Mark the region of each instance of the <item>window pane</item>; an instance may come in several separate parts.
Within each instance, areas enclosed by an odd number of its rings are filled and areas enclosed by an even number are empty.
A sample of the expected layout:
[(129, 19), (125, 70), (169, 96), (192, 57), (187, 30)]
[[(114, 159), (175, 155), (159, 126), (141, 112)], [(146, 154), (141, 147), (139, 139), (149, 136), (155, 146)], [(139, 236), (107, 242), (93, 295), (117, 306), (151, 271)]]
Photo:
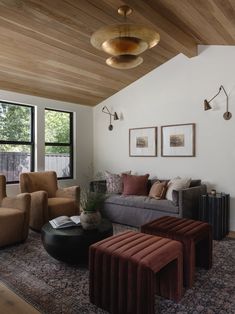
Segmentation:
[(30, 171), (31, 159), (31, 147), (28, 145), (20, 145), (0, 144), (0, 173), (4, 174), (6, 176), (7, 182), (15, 181), (19, 181), (19, 176), (21, 172), (28, 172)]
[(18, 105), (11, 104), (0, 102), (0, 140), (17, 141), (24, 141), (28, 142), (31, 141), (31, 107), (27, 107)]
[(50, 110), (45, 110), (45, 142), (52, 143), (70, 143), (70, 113), (66, 112), (62, 112)]
[(52, 170), (56, 171), (58, 177), (69, 177), (70, 175), (70, 147), (64, 146), (46, 146), (45, 149), (46, 149), (45, 162), (45, 170)]

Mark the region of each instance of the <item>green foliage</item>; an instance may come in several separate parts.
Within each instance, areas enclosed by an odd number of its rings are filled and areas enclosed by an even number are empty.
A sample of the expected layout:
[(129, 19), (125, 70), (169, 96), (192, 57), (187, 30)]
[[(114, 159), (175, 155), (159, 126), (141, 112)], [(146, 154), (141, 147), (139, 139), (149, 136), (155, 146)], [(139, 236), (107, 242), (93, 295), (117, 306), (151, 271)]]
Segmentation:
[[(31, 141), (31, 117), (30, 108), (28, 107), (13, 105), (6, 104), (4, 103), (0, 103), (1, 114), (0, 115), (0, 140), (25, 141)], [(10, 146), (6, 145), (1, 145), (1, 151), (9, 151)], [(13, 149), (13, 147), (10, 148)]]
[[(45, 110), (45, 141), (48, 143), (70, 143), (70, 114), (65, 112), (61, 112), (49, 110)], [(68, 148), (69, 147), (53, 146), (48, 146), (47, 149), (47, 153), (69, 153)]]
[[(22, 106), (13, 104), (3, 103), (0, 102), (0, 140), (22, 141), (26, 141), (26, 142), (31, 140), (31, 111), (30, 107)], [(70, 143), (70, 114), (65, 112), (61, 112), (50, 110), (45, 110), (45, 141), (51, 143)], [(27, 146), (9, 145), (3, 145), (2, 143), (0, 150), (5, 152), (17, 152), (28, 151)], [(69, 154), (70, 152), (69, 147), (53, 146), (46, 146), (46, 153), (64, 153)]]
[(84, 212), (95, 212), (101, 209), (102, 206), (106, 197), (106, 195), (102, 193), (92, 192), (91, 192), (83, 190), (81, 192), (81, 199), (80, 204), (81, 202), (81, 207), (83, 208)]

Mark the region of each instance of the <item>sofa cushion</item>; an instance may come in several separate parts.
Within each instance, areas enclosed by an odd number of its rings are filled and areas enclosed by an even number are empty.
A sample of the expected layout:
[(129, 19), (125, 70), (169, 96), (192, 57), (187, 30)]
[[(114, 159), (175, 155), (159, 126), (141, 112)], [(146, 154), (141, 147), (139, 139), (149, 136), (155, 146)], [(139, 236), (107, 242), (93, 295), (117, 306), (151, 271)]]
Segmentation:
[(166, 199), (172, 201), (174, 201), (173, 200), (172, 194), (173, 190), (179, 191), (178, 190), (184, 189), (189, 187), (191, 180), (191, 178), (183, 178), (177, 177), (169, 181), (166, 194)]
[(105, 171), (106, 187), (107, 193), (114, 193), (119, 194), (117, 193), (122, 193), (123, 189), (123, 181), (122, 174), (131, 174), (131, 171), (124, 172), (121, 174), (115, 174), (108, 172), (110, 171)]
[(162, 211), (168, 213), (178, 213), (179, 211), (178, 207), (175, 206), (172, 201), (166, 200), (167, 199), (157, 200), (154, 198), (149, 197), (145, 196), (141, 196), (131, 195), (127, 196), (123, 195), (118, 195), (112, 194), (114, 195), (110, 195), (105, 201), (105, 204), (113, 204), (120, 205), (128, 207), (128, 206), (140, 208), (149, 209), (158, 211)]
[(134, 175), (122, 174), (123, 180), (123, 195), (147, 195), (147, 185), (149, 174), (137, 176), (138, 175)]
[(152, 197), (159, 200), (160, 199), (164, 199), (165, 197), (165, 195), (167, 187), (167, 183), (166, 181), (160, 182), (161, 181), (158, 181), (154, 182), (151, 188), (149, 193), (149, 197)]

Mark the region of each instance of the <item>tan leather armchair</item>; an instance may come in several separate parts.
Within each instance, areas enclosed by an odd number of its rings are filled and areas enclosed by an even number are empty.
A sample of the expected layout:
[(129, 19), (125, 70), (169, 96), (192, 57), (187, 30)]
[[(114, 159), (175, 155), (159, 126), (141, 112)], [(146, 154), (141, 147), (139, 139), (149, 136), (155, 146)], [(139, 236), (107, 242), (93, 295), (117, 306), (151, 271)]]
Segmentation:
[(70, 216), (74, 215), (78, 215), (80, 211), (80, 186), (74, 186), (66, 188), (58, 188), (57, 181), (57, 177), (56, 172), (52, 171), (46, 171), (44, 172), (34, 172), (22, 173), (20, 176), (20, 186), (21, 192), (26, 192), (31, 193), (31, 199), (30, 222), (29, 224), (31, 228), (35, 230), (40, 231), (43, 225), (50, 220), (59, 216), (64, 215)]
[(29, 193), (20, 194), (15, 197), (7, 197), (6, 192), (6, 179), (4, 175), (0, 175), (0, 247), (16, 243), (22, 242), (27, 239), (29, 227), (30, 203), (30, 198), (31, 198)]

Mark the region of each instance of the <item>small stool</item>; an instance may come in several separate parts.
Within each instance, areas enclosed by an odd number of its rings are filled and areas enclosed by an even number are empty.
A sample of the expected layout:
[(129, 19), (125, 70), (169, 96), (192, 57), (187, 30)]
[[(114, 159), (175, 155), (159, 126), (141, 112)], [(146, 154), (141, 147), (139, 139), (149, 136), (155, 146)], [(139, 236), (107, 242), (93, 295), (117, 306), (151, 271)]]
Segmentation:
[(154, 292), (163, 296), (174, 300), (179, 301), (183, 293), (183, 260), (182, 243), (168, 239), (131, 231), (127, 231), (91, 245), (89, 251), (89, 283), (90, 301), (99, 307), (111, 313), (124, 314), (154, 314)]
[(184, 285), (187, 287), (192, 287), (194, 281), (195, 271), (195, 265), (203, 267), (209, 270), (212, 266), (212, 228), (209, 224), (204, 222), (181, 218), (166, 216), (160, 218), (141, 226), (141, 232), (154, 235), (168, 238), (179, 241), (183, 244), (184, 276)]

